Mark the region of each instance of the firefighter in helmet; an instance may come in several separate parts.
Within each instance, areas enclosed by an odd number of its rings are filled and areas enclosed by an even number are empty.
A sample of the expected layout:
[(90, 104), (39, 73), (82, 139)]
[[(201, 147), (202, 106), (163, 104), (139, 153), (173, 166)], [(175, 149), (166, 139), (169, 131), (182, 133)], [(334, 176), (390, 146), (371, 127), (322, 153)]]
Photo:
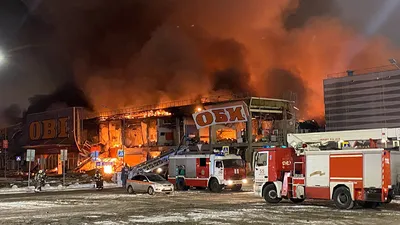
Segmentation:
[(41, 189), (45, 184), (46, 177), (46, 173), (42, 170), (39, 170), (38, 173), (36, 173), (34, 178), (35, 182), (35, 190), (37, 191), (41, 191)]
[(96, 188), (99, 189), (103, 188), (103, 178), (100, 172), (101, 171), (97, 169), (95, 173), (94, 178), (96, 184)]

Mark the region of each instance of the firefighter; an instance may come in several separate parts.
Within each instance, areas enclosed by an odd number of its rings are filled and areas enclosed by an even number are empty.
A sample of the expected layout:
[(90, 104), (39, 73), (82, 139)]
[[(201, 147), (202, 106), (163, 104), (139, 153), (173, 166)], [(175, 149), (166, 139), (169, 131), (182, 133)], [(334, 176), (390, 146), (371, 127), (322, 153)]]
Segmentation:
[(96, 189), (103, 189), (103, 178), (99, 170), (97, 169), (95, 173), (94, 178), (96, 185)]
[(128, 167), (127, 168), (126, 164), (122, 167), (121, 172), (121, 177), (122, 185), (125, 189), (126, 185), (126, 184), (128, 177), (128, 172), (129, 174)]
[(45, 185), (46, 175), (44, 171), (43, 170), (39, 170), (37, 174), (36, 172), (34, 179), (35, 181), (35, 191), (41, 191), (42, 186), (44, 186)]

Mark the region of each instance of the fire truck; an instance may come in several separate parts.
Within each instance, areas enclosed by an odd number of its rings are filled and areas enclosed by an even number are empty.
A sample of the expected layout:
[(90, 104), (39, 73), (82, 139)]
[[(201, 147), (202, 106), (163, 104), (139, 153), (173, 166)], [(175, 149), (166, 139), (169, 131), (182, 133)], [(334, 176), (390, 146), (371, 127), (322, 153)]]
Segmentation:
[(178, 155), (169, 156), (168, 179), (171, 183), (176, 184), (177, 190), (186, 190), (191, 187), (202, 188), (208, 188), (213, 192), (220, 192), (224, 188), (230, 189), (236, 191), (241, 190), (243, 184), (247, 183), (246, 176), (245, 162), (237, 155), (220, 152), (221, 153), (213, 153), (209, 154), (199, 153), (198, 154), (192, 153), (185, 153)]
[(345, 131), (298, 134), (288, 134), (289, 147), (283, 146), (258, 149), (255, 158), (255, 176), (254, 191), (269, 203), (278, 203), (283, 199), (288, 199), (295, 203), (299, 203), (307, 199), (318, 199), (333, 200), (338, 209), (352, 209), (356, 204), (368, 208), (373, 208), (383, 203), (389, 203), (400, 190), (400, 153), (399, 148), (400, 128), (386, 129), (380, 129)]

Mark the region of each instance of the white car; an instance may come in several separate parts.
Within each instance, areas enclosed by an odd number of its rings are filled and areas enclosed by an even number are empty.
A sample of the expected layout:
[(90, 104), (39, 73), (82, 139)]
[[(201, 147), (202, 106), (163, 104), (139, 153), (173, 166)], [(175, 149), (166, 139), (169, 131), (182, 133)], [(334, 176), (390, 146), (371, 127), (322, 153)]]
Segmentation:
[(138, 193), (147, 193), (150, 195), (152, 195), (156, 193), (163, 193), (161, 192), (168, 194), (172, 193), (174, 190), (174, 185), (169, 182), (158, 174), (150, 173), (142, 173), (144, 174), (135, 175), (132, 179), (128, 180), (126, 185), (127, 191), (129, 194)]

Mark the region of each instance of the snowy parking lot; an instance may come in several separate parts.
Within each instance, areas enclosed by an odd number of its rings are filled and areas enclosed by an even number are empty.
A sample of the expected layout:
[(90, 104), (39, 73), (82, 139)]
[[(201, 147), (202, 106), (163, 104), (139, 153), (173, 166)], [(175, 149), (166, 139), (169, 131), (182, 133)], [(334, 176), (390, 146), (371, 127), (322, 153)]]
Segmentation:
[(255, 196), (250, 192), (226, 192), (219, 194), (210, 193), (206, 191), (199, 191), (177, 192), (171, 195), (160, 194), (151, 196), (145, 194), (131, 195), (126, 194), (122, 189), (106, 189), (102, 191), (94, 191), (85, 190), (66, 192), (28, 193), (0, 195), (0, 224), (117, 224), (286, 224), (400, 224), (400, 202), (395, 202), (376, 209), (362, 209), (358, 208), (350, 211), (341, 211), (334, 208), (333, 204), (320, 201), (307, 201), (299, 205), (285, 202), (275, 205), (266, 204), (263, 199)]

